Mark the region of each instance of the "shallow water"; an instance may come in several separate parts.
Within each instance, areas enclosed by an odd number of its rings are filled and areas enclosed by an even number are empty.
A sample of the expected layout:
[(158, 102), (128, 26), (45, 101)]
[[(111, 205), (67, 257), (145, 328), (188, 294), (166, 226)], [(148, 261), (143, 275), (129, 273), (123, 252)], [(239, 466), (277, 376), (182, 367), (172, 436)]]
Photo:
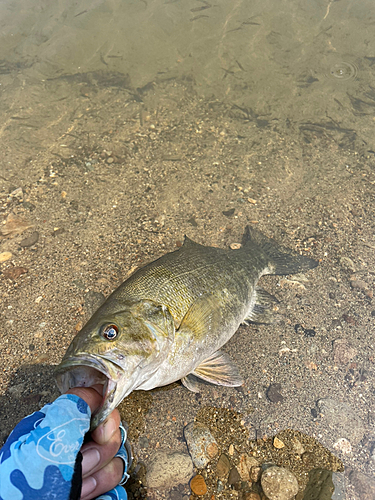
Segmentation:
[[(0, 4), (0, 142), (0, 201), (1, 219), (0, 254), (12, 253), (0, 266), (1, 320), (1, 421), (4, 437), (20, 418), (57, 396), (50, 366), (58, 362), (75, 334), (89, 317), (101, 292), (106, 296), (137, 267), (177, 247), (186, 235), (201, 243), (224, 247), (240, 242), (246, 224), (254, 224), (282, 244), (320, 260), (320, 266), (303, 276), (262, 278), (262, 286), (278, 297), (284, 319), (279, 325), (242, 326), (225, 348), (239, 367), (245, 383), (241, 390), (204, 385), (198, 398), (178, 384), (148, 393), (135, 393), (124, 406), (136, 459), (147, 464), (153, 448), (187, 451), (182, 435), (184, 424), (216, 407), (240, 416), (249, 441), (292, 429), (314, 438), (343, 461), (346, 471), (335, 479), (342, 482), (340, 499), (372, 498), (374, 464), (374, 291), (375, 257), (374, 205), (375, 7), (371, 1), (217, 1), (117, 1), (32, 3), (19, 0)], [(240, 437), (229, 424), (221, 430), (222, 446), (243, 445)], [(282, 397), (269, 398), (271, 384)], [(323, 402), (332, 399), (332, 411)]]

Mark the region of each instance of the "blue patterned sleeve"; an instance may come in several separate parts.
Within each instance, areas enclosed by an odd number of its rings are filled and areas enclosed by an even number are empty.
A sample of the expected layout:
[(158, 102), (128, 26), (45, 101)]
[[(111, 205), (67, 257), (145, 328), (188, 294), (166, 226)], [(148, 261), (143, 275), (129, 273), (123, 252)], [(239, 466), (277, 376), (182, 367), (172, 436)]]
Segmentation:
[[(84, 437), (90, 426), (91, 409), (84, 400), (75, 395), (65, 394), (46, 406), (23, 419), (14, 429), (0, 451), (0, 500), (67, 500), (71, 497), (72, 481), (78, 453), (83, 443)], [(122, 500), (126, 499), (120, 489), (124, 492), (124, 488), (118, 487), (100, 498), (104, 500), (118, 499)]]

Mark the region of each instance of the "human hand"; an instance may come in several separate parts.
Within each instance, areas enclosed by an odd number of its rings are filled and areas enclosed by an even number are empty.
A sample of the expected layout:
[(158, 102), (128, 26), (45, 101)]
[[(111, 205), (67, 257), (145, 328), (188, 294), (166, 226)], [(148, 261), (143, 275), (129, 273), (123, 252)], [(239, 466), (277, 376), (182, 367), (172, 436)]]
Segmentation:
[[(76, 388), (24, 419), (14, 428), (0, 452), (0, 499), (5, 500), (20, 498), (31, 500), (48, 500), (52, 498), (59, 500), (88, 500), (100, 495), (97, 500), (127, 499), (126, 491), (120, 486), (108, 491), (120, 481), (123, 471), (125, 480), (130, 457), (124, 446), (126, 435), (125, 429), (119, 430), (120, 421), (118, 411), (114, 412), (92, 433), (91, 440), (83, 444), (84, 437), (89, 429), (92, 410), (100, 406), (101, 396), (94, 388)], [(95, 466), (93, 459), (97, 451), (99, 459)], [(80, 497), (81, 483), (84, 488)]]
[[(120, 458), (115, 456), (119, 449), (122, 441), (122, 436), (119, 428), (121, 421), (119, 412), (116, 408), (107, 418), (104, 422), (97, 427), (91, 434), (91, 439), (82, 446), (81, 451), (83, 457), (82, 462), (82, 481), (81, 500), (89, 500), (93, 499), (117, 486), (121, 481), (124, 471), (124, 461)], [(102, 400), (101, 391), (103, 386), (94, 386), (91, 388), (84, 387), (72, 388), (66, 393), (70, 394), (74, 394), (86, 401), (90, 407), (92, 414), (100, 405)]]

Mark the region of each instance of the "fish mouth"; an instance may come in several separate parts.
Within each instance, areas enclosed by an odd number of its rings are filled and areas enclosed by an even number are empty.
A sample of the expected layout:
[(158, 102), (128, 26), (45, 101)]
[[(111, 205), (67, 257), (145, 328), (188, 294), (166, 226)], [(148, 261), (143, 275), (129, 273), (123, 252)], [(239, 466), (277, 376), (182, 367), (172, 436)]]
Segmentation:
[(105, 358), (101, 359), (95, 356), (86, 355), (84, 356), (75, 356), (64, 359), (57, 367), (55, 371), (55, 376), (57, 385), (62, 394), (75, 387), (91, 387), (94, 385), (102, 385), (102, 402), (98, 409), (93, 412), (91, 420), (91, 430), (95, 429), (101, 422), (103, 422), (115, 407), (114, 401), (119, 377), (119, 366), (111, 360)]

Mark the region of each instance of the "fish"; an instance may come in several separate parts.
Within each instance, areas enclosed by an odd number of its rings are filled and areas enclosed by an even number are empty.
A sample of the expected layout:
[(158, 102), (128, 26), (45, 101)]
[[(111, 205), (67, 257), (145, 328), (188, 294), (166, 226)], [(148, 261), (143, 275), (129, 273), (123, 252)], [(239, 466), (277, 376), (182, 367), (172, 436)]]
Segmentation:
[(72, 387), (89, 387), (100, 383), (103, 387), (103, 399), (100, 407), (91, 417), (91, 429), (95, 429), (133, 390), (149, 390), (181, 380), (182, 384), (191, 391), (198, 393), (201, 381), (229, 387), (242, 386), (243, 379), (236, 365), (222, 348), (236, 332), (241, 324), (275, 322), (277, 299), (257, 285), (260, 278), (266, 274), (285, 275), (310, 270), (317, 266), (318, 262), (308, 257), (285, 249), (257, 229), (247, 226), (239, 249), (225, 249), (201, 245), (186, 237), (182, 246), (137, 270), (112, 293), (93, 315), (73, 340), (55, 371), (56, 382), (62, 394)]

